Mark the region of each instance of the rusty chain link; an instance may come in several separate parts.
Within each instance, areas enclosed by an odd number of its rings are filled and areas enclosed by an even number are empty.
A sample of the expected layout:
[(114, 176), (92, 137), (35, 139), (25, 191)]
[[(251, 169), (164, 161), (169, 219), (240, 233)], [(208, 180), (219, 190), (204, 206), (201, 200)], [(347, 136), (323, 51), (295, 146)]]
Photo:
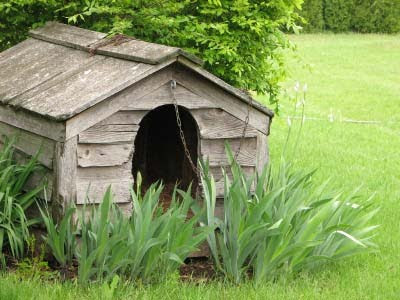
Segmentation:
[(181, 122), (179, 110), (177, 101), (175, 95), (174, 90), (176, 87), (176, 81), (172, 80), (170, 85), (170, 89), (173, 101), (173, 105), (174, 105), (177, 122), (179, 133), (181, 139), (185, 154), (192, 168), (196, 175), (199, 181), (201, 173), (199, 168), (195, 165), (191, 157), (189, 149), (188, 149), (186, 141), (182, 127), (182, 122)]
[[(178, 104), (177, 100), (175, 96), (174, 89), (176, 89), (176, 80), (171, 80), (170, 86), (171, 96), (172, 94), (173, 103), (175, 110), (178, 128), (185, 154), (190, 164), (198, 179), (200, 179), (201, 172), (199, 168), (195, 165), (191, 157), (182, 128), (182, 124), (179, 111)], [(245, 138), (246, 133), (249, 121), (250, 109), (252, 106), (252, 99), (250, 96), (250, 101), (248, 102), (247, 109), (247, 114), (245, 119), (245, 123), (242, 134), (240, 140), (239, 146), (234, 156), (234, 160), (236, 161), (241, 150), (242, 145)]]

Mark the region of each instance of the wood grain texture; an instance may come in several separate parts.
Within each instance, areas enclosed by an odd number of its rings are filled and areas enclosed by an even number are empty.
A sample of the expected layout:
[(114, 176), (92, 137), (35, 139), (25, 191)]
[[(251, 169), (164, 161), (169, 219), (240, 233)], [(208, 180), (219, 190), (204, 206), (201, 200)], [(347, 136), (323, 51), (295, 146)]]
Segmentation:
[(184, 57), (179, 57), (178, 60), (179, 63), (189, 68), (194, 72), (198, 74), (212, 82), (220, 87), (220, 88), (242, 100), (244, 103), (253, 102), (253, 107), (267, 115), (271, 118), (275, 115), (271, 110), (257, 102), (248, 94), (243, 91), (232, 86), (227, 83), (220, 78), (207, 71), (200, 66), (195, 64)]
[(128, 162), (119, 166), (97, 167), (78, 167), (77, 172), (77, 180), (90, 181), (94, 179), (103, 180), (107, 181), (108, 180), (115, 180), (119, 178), (130, 178), (132, 175), (132, 165), (129, 160)]
[(28, 156), (32, 156), (39, 152), (38, 161), (49, 169), (53, 169), (53, 164), (54, 150), (56, 142), (52, 140), (18, 128), (9, 125), (2, 122), (0, 122), (0, 138), (3, 142), (5, 136), (10, 138), (14, 136), (17, 138), (14, 147), (18, 150), (28, 155)]
[[(243, 121), (245, 121), (247, 114), (247, 104), (237, 97), (225, 91), (205, 78), (186, 68), (182, 67), (177, 67), (173, 76), (177, 82), (194, 93), (208, 99), (212, 100), (214, 103), (227, 112)], [(268, 134), (270, 117), (263, 112), (253, 107), (250, 110), (249, 125), (266, 134)]]
[(265, 135), (261, 133), (259, 133), (257, 139), (257, 172), (261, 174), (264, 167), (268, 164), (269, 160), (269, 153), (268, 140), (268, 136)]
[(10, 107), (4, 106), (0, 106), (0, 121), (21, 129), (25, 130), (44, 137), (57, 141), (63, 141), (65, 138), (65, 122), (57, 122), (45, 119), (39, 116), (28, 113), (21, 110), (17, 111)]
[[(208, 139), (235, 138), (241, 137), (242, 136), (245, 123), (241, 120), (235, 117), (221, 109), (199, 109), (193, 110), (191, 112), (197, 123), (200, 131), (201, 138)], [(256, 137), (258, 131), (250, 125), (248, 125), (245, 134), (246, 137)]]
[(93, 127), (97, 126), (110, 125), (129, 125), (133, 126), (136, 125), (136, 126), (140, 123), (142, 119), (148, 112), (149, 111), (137, 110), (128, 110), (124, 111), (122, 110), (115, 113), (109, 117), (101, 121)]
[[(223, 166), (221, 167), (210, 167), (210, 171), (214, 178), (216, 186), (216, 197), (223, 198), (224, 196), (224, 179), (222, 169), (224, 169), (225, 170), (227, 174), (229, 179), (232, 180), (232, 174), (229, 166)], [(242, 169), (246, 176), (249, 178), (254, 175), (255, 169), (254, 167), (243, 166)]]
[(107, 36), (107, 34), (98, 32), (92, 31), (85, 29), (56, 22), (47, 22), (45, 26), (29, 31), (30, 36), (35, 38), (73, 48), (82, 50), (87, 49), (90, 44), (94, 43), (103, 38)]
[(173, 62), (166, 62), (164, 63), (153, 67), (152, 72), (160, 71), (149, 77), (150, 73), (143, 74), (142, 78), (138, 78), (138, 82), (120, 92), (115, 94), (107, 99), (83, 111), (78, 115), (66, 121), (66, 138), (74, 136), (107, 118), (126, 106), (131, 102), (153, 91), (170, 80), (171, 80), (171, 71), (168, 69), (161, 70), (161, 69)]
[(140, 127), (136, 124), (106, 124), (102, 123), (104, 124), (95, 125), (91, 127), (85, 131), (83, 132), (137, 132), (139, 128)]
[(102, 132), (100, 131), (85, 131), (79, 134), (79, 143), (82, 144), (122, 144), (126, 143), (133, 142), (137, 132), (131, 132), (115, 131), (117, 132), (107, 131)]
[[(157, 107), (164, 105), (173, 104), (173, 99), (170, 88), (170, 83), (168, 82), (160, 87), (154, 91), (138, 99), (136, 99), (123, 108), (123, 110), (151, 110)], [(190, 91), (184, 87), (178, 84), (174, 90), (174, 94), (177, 101), (178, 105), (182, 106), (188, 109), (211, 108), (217, 107), (214, 103), (206, 98), (197, 95)]]
[[(210, 166), (224, 166), (229, 165), (225, 152), (225, 142), (229, 143), (234, 154), (239, 147), (240, 139), (201, 139), (201, 154), (205, 160), (209, 159)], [(257, 138), (244, 138), (241, 149), (237, 159), (238, 163), (242, 166), (255, 166), (256, 162), (257, 152)]]
[(129, 161), (133, 153), (133, 145), (131, 144), (103, 145), (105, 144), (79, 144), (77, 149), (78, 157), (78, 165), (81, 167), (112, 166), (116, 166), (121, 165)]
[(57, 143), (55, 149), (55, 162), (54, 171), (53, 196), (52, 198), (54, 207), (58, 207), (57, 215), (61, 216), (67, 206), (68, 206), (76, 201), (76, 186), (77, 164), (77, 136), (68, 140), (64, 143), (60, 142)]
[(130, 202), (131, 200), (130, 190), (133, 184), (133, 179), (131, 175), (131, 178), (119, 178), (112, 180), (109, 179), (105, 180), (95, 179), (84, 181), (86, 180), (79, 180), (77, 183), (77, 204), (92, 203), (101, 203), (104, 195), (107, 190), (107, 188), (111, 185), (112, 194), (114, 203), (123, 203)]

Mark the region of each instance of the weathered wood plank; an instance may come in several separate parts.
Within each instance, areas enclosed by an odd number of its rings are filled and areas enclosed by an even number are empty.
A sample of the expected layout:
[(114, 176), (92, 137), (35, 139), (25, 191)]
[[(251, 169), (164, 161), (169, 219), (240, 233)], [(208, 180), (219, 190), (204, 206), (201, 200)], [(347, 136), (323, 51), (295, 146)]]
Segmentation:
[[(220, 167), (210, 167), (210, 171), (213, 175), (215, 181), (216, 187), (216, 197), (224, 197), (224, 179), (223, 175), (222, 168), (226, 171), (229, 179), (232, 180), (232, 174), (229, 166), (224, 166)], [(244, 166), (242, 169), (246, 176), (249, 178), (254, 175), (255, 168), (254, 167)]]
[(170, 69), (166, 68), (165, 67), (174, 61), (169, 61), (162, 64), (155, 66), (148, 72), (144, 72), (141, 76), (136, 78), (134, 84), (120, 92), (113, 95), (101, 102), (83, 111), (78, 115), (68, 120), (66, 124), (66, 138), (76, 135), (110, 116), (129, 104), (131, 102), (153, 91), (170, 80), (172, 75)]
[(51, 200), (51, 198), (53, 190), (54, 179), (53, 172), (50, 170), (46, 168), (42, 169), (44, 170), (37, 171), (35, 172), (30, 176), (23, 189), (26, 191), (30, 191), (34, 189), (40, 185), (44, 184), (44, 191), (39, 194), (39, 198), (46, 199), (49, 203)]
[(79, 144), (116, 144), (133, 142), (137, 132), (126, 132), (118, 131), (114, 132), (108, 131), (100, 132), (102, 131), (85, 131), (79, 134)]
[[(164, 105), (173, 104), (173, 99), (170, 88), (170, 83), (168, 82), (160, 87), (156, 90), (138, 99), (136, 99), (123, 108), (123, 110), (151, 110), (157, 107)], [(197, 95), (190, 91), (184, 87), (178, 84), (174, 92), (175, 97), (179, 105), (184, 107), (188, 109), (211, 108), (217, 107), (214, 103), (206, 98)]]
[(103, 124), (105, 125), (99, 124), (101, 125), (95, 125), (91, 127), (85, 131), (84, 132), (90, 131), (91, 132), (99, 131), (102, 132), (137, 132), (139, 129), (139, 125), (135, 124)]
[(132, 165), (130, 160), (128, 162), (119, 166), (97, 167), (85, 167), (87, 168), (78, 167), (77, 172), (77, 180), (88, 181), (95, 179), (101, 180), (105, 180), (105, 181), (109, 180), (111, 181), (120, 178), (124, 179), (125, 178), (130, 178), (132, 175)]
[(14, 146), (16, 149), (30, 156), (36, 155), (40, 149), (40, 153), (38, 157), (38, 161), (49, 169), (53, 169), (53, 164), (54, 150), (56, 142), (52, 140), (18, 128), (9, 125), (2, 122), (0, 122), (0, 139), (3, 140), (4, 135), (10, 138), (15, 135), (17, 139)]
[(268, 164), (269, 160), (269, 153), (268, 140), (268, 136), (264, 135), (263, 133), (259, 133), (257, 139), (257, 172), (261, 174), (262, 171), (264, 167)]
[(64, 142), (57, 142), (55, 149), (55, 158), (53, 192), (53, 205), (57, 216), (59, 216), (67, 209), (65, 208), (76, 201), (76, 186), (77, 164), (77, 136)]
[(36, 40), (32, 40), (26, 47), (28, 49), (23, 49), (15, 52), (9, 52), (8, 55), (4, 56), (0, 63), (0, 98), (1, 102), (6, 103), (12, 101), (14, 106), (21, 106), (21, 102), (26, 99), (21, 97), (17, 102), (14, 98), (54, 78), (80, 62), (84, 56), (88, 57), (88, 53), (72, 53), (76, 51), (64, 47)]
[[(193, 71), (212, 82), (219, 86), (220, 88), (242, 100), (245, 103), (254, 101), (250, 95), (243, 91), (232, 86), (224, 81), (220, 78), (207, 71), (200, 66), (195, 64), (184, 57), (179, 57), (178, 59), (179, 63), (189, 68)], [(267, 115), (272, 118), (275, 114), (269, 109), (257, 102), (253, 102), (253, 107)]]
[(89, 181), (79, 180), (77, 183), (77, 204), (94, 203), (101, 203), (104, 195), (108, 187), (111, 185), (112, 194), (114, 203), (125, 203), (131, 201), (130, 189), (132, 188), (133, 183), (133, 179), (131, 174), (131, 178), (120, 178), (113, 181), (108, 180), (104, 180), (94, 179)]
[(51, 21), (47, 22), (45, 26), (31, 30), (29, 33), (29, 35), (35, 38), (69, 47), (70, 47), (82, 50), (88, 49), (88, 45), (92, 44), (105, 37), (108, 34), (93, 31), (73, 26), (67, 25), (60, 23)]
[[(239, 147), (240, 143), (240, 138), (236, 139), (201, 139), (201, 153), (204, 159), (209, 159), (210, 166), (224, 166), (229, 165), (225, 152), (225, 142), (229, 143), (234, 154)], [(240, 152), (237, 159), (238, 163), (242, 166), (255, 166), (256, 162), (257, 152), (257, 138), (245, 138), (243, 141)]]
[(109, 117), (101, 121), (96, 125), (95, 126), (100, 125), (98, 126), (107, 125), (138, 125), (141, 121), (144, 116), (148, 113), (148, 111), (136, 110), (133, 110), (129, 111), (119, 111), (115, 113)]
[[(242, 136), (245, 123), (241, 120), (224, 111), (221, 109), (200, 109), (191, 111), (191, 112), (197, 123), (199, 127), (201, 137), (207, 139), (233, 138), (237, 138)], [(246, 137), (256, 137), (258, 132), (255, 128), (248, 124), (245, 134)]]
[[(237, 97), (225, 91), (210, 81), (184, 67), (177, 67), (173, 77), (178, 83), (197, 94), (203, 97), (211, 100), (222, 109), (243, 121), (245, 121), (247, 114), (247, 104)], [(268, 134), (270, 117), (264, 113), (255, 108), (251, 108), (249, 116), (249, 124), (258, 130), (266, 134)]]
[[(97, 204), (90, 204), (86, 205), (82, 204), (78, 204), (76, 205), (77, 211), (74, 217), (76, 221), (76, 219), (82, 217), (82, 215), (83, 213), (85, 217), (88, 217), (92, 210), (94, 208), (99, 206), (99, 204), (95, 203)], [(120, 208), (122, 212), (125, 216), (130, 216), (132, 212), (132, 203), (130, 202), (126, 202), (128, 203), (118, 203), (119, 210)]]
[(63, 141), (65, 137), (65, 123), (52, 121), (20, 110), (17, 111), (10, 107), (0, 105), (0, 121), (21, 129), (43, 136), (56, 141)]
[(110, 58), (107, 58), (83, 69), (81, 69), (64, 80), (36, 94), (28, 100), (24, 101), (23, 106), (26, 109), (50, 116), (56, 119), (65, 119), (91, 106), (96, 104), (120, 91), (130, 85), (134, 79), (149, 70), (152, 66)]
[(77, 154), (78, 152), (78, 165), (81, 167), (111, 166), (121, 165), (129, 161), (133, 153), (133, 144), (102, 145), (104, 144), (79, 144)]

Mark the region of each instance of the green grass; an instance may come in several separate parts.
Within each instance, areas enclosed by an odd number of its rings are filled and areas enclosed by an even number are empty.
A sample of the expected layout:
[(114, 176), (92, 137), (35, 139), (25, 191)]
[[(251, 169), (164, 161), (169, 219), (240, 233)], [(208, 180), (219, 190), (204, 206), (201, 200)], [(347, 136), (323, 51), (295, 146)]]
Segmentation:
[[(362, 184), (361, 195), (367, 196), (376, 191), (376, 202), (381, 208), (375, 222), (381, 225), (375, 240), (380, 247), (380, 253), (362, 255), (311, 273), (254, 288), (251, 283), (235, 286), (218, 282), (207, 284), (185, 284), (172, 280), (166, 284), (140, 287), (126, 286), (116, 295), (122, 298), (165, 299), (358, 299), (400, 299), (400, 108), (400, 36), (370, 35), (339, 35), (321, 34), (295, 36), (291, 38), (298, 46), (298, 53), (302, 61), (292, 58), (291, 79), (286, 83), (289, 90), (296, 80), (309, 84), (305, 112), (307, 117), (314, 117), (322, 120), (306, 120), (301, 135), (301, 143), (296, 153), (295, 165), (300, 168), (319, 168), (315, 179), (322, 182), (325, 178), (332, 178), (332, 186), (350, 191)], [(55, 284), (21, 281), (13, 275), (0, 277), (0, 299), (106, 299), (104, 286), (94, 286), (84, 289), (77, 287), (73, 284)], [(281, 116), (274, 119), (270, 138), (271, 160), (279, 158), (287, 131), (286, 117), (293, 114), (293, 103), (284, 100)], [(345, 119), (378, 121), (381, 123), (368, 125), (340, 122)], [(330, 113), (335, 117), (333, 122), (327, 121)], [(293, 122), (293, 128), (298, 128), (298, 122)]]

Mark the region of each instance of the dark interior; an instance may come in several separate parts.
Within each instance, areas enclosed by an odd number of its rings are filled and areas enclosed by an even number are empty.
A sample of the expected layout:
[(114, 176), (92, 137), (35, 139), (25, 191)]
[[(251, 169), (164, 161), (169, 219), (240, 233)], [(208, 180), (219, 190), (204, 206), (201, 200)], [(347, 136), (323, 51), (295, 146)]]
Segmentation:
[[(157, 108), (151, 111), (142, 119), (138, 133), (135, 140), (135, 147), (132, 172), (136, 180), (138, 170), (141, 173), (144, 187), (148, 186), (155, 181), (162, 180), (166, 187), (178, 183), (180, 189), (186, 189), (192, 181), (192, 191), (195, 192), (197, 188), (197, 177), (185, 155), (178, 127), (174, 105), (166, 105)], [(179, 113), (186, 142), (193, 162), (197, 162), (198, 135), (196, 122), (191, 115), (186, 109), (179, 107)]]

